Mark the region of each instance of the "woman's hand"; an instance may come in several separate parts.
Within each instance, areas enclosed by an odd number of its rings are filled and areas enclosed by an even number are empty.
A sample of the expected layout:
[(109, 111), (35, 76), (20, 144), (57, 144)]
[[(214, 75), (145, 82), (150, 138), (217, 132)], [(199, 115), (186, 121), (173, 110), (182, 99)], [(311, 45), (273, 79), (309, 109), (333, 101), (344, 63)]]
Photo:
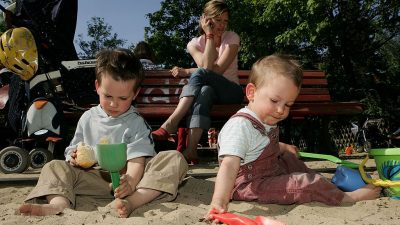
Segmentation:
[(212, 19), (210, 18), (205, 17), (207, 16), (202, 15), (200, 19), (201, 26), (205, 34), (212, 34), (213, 32), (213, 26)]
[(170, 70), (170, 71), (172, 75), (172, 76), (177, 77), (183, 75), (188, 75), (188, 70), (181, 67), (175, 66)]
[(127, 196), (132, 194), (134, 191), (131, 186), (129, 182), (130, 178), (130, 176), (126, 174), (125, 174), (121, 176), (120, 181), (120, 185), (115, 189), (114, 196), (115, 198), (119, 198), (121, 199)]

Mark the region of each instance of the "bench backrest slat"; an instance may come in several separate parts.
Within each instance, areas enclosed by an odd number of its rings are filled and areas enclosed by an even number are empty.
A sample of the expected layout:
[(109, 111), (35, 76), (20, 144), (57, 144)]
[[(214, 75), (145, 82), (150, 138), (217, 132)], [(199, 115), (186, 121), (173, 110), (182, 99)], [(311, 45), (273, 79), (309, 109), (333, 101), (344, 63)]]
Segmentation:
[[(175, 78), (177, 79), (171, 78), (158, 78), (146, 77), (146, 78), (142, 83), (142, 87), (153, 86), (162, 86), (166, 85), (171, 86), (169, 85), (182, 86), (188, 83), (186, 78)], [(303, 88), (307, 88), (306, 85), (327, 85), (327, 80), (325, 79), (314, 79), (306, 78), (304, 79), (303, 80)], [(242, 79), (241, 81), (240, 79), (240, 84), (243, 86), (247, 85), (247, 78), (246, 80)]]
[[(186, 76), (174, 78), (171, 74), (169, 70), (151, 70), (146, 72), (146, 79), (143, 81), (141, 90), (136, 100), (137, 104), (147, 104), (151, 103), (158, 104), (177, 104), (179, 100), (179, 96), (182, 90), (182, 88), (187, 82), (189, 76)], [(296, 102), (327, 102), (331, 101), (330, 95), (327, 86), (327, 80), (324, 71), (305, 70), (303, 76), (304, 76), (301, 90)], [(239, 70), (239, 77), (240, 83), (244, 89), (245, 88), (250, 72), (249, 70)], [(244, 98), (244, 103), (246, 103), (248, 99)]]

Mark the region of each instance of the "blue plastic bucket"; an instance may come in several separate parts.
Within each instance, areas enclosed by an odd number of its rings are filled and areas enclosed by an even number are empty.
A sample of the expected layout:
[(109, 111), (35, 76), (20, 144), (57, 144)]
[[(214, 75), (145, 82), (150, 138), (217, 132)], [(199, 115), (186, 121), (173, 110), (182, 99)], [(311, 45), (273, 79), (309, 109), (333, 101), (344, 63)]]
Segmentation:
[(331, 182), (337, 186), (337, 187), (343, 191), (347, 192), (351, 192), (360, 188), (366, 185), (366, 184), (362, 178), (359, 171), (355, 169), (353, 169), (343, 166), (338, 166), (333, 177), (332, 178)]

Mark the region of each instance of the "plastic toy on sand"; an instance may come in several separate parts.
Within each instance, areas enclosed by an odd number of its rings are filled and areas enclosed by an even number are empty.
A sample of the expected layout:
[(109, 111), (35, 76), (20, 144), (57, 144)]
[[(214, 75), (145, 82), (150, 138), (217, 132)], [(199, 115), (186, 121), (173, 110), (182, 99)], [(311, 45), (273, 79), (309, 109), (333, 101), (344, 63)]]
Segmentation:
[(113, 190), (115, 190), (119, 186), (120, 182), (120, 176), (119, 171), (125, 167), (127, 158), (127, 152), (126, 154), (127, 145), (124, 143), (120, 143), (118, 144), (97, 144), (96, 149), (97, 156), (98, 160), (98, 164), (104, 169), (110, 172), (112, 182)]
[[(332, 178), (332, 183), (334, 183), (337, 187), (346, 192), (351, 192), (360, 188), (366, 185), (366, 181), (365, 183), (360, 173), (358, 170), (353, 169), (343, 166), (338, 166), (334, 175)], [(370, 178), (371, 178), (368, 174), (366, 175)]]
[(362, 176), (363, 180), (367, 183), (374, 184), (375, 186), (379, 186), (384, 187), (384, 194), (395, 199), (400, 199), (400, 148), (383, 148), (379, 149), (370, 149), (369, 155), (372, 155), (374, 157), (377, 169), (380, 179), (372, 179), (366, 176), (366, 174), (363, 168), (364, 164), (368, 161), (369, 157), (367, 155), (360, 165), (359, 170)]
[(257, 215), (255, 219), (252, 219), (242, 216), (231, 213), (224, 213), (220, 214), (216, 213), (211, 213), (211, 216), (213, 220), (217, 220), (222, 223), (229, 225), (285, 225), (285, 224), (279, 221), (262, 216), (258, 216)]

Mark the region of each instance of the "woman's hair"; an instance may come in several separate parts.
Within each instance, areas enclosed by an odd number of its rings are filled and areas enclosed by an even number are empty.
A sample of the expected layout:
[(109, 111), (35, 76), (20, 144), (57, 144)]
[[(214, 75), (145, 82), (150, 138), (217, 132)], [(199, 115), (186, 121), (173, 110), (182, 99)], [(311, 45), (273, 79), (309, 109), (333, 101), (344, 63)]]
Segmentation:
[(253, 64), (250, 74), (248, 82), (254, 84), (257, 88), (264, 84), (264, 82), (268, 82), (268, 78), (269, 79), (276, 76), (283, 76), (288, 78), (293, 81), (296, 86), (300, 88), (302, 83), (303, 76), (303, 72), (300, 65), (298, 61), (287, 55), (281, 55), (276, 54), (264, 57)]
[(137, 58), (142, 59), (146, 59), (151, 60), (154, 64), (155, 58), (155, 57), (154, 53), (152, 49), (148, 43), (144, 41), (140, 41), (136, 46), (134, 50), (134, 53)]
[[(213, 18), (219, 16), (224, 13), (227, 12), (229, 16), (229, 10), (228, 6), (225, 2), (224, 0), (211, 0), (206, 3), (203, 9), (203, 15), (208, 18)], [(199, 22), (199, 29), (200, 35), (204, 34), (204, 31), (201, 26), (200, 21)]]
[(105, 73), (108, 73), (115, 81), (121, 81), (136, 80), (134, 90), (137, 90), (140, 86), (144, 78), (144, 72), (142, 66), (140, 62), (130, 50), (121, 48), (116, 49), (104, 49), (97, 53), (96, 58), (96, 78), (100, 85)]

